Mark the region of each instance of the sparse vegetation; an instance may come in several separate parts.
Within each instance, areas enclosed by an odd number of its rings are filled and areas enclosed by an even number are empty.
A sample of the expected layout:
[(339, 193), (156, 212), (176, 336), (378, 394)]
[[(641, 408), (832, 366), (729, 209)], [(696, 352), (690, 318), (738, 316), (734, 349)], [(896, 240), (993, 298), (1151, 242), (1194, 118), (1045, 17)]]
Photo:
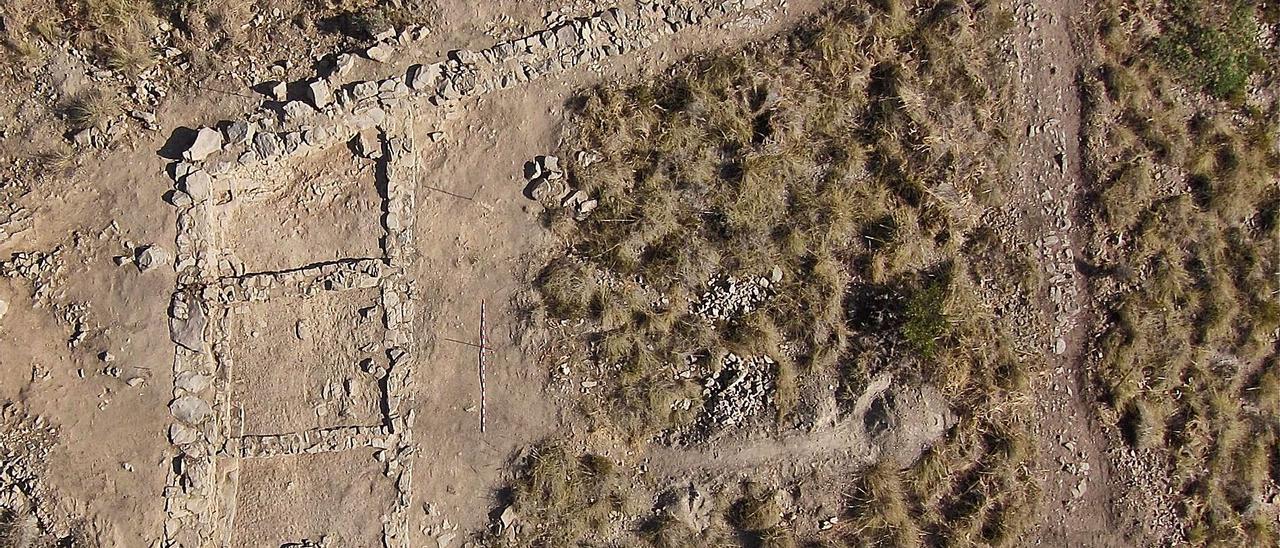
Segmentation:
[(8, 0), (0, 5), (0, 43), (12, 61), (30, 60), (42, 55), (41, 42), (52, 45), (64, 39), (93, 54), (98, 64), (133, 76), (157, 62), (158, 54), (152, 40), (160, 23), (170, 23), (177, 32), (176, 44), (197, 67), (208, 68), (216, 59), (257, 49), (263, 42), (262, 33), (251, 32), (255, 14), (273, 14), (271, 7), (286, 8), (284, 13), (297, 12), (283, 21), (298, 28), (340, 33), (361, 40), (372, 39), (376, 33), (393, 28), (402, 28), (428, 21), (438, 10), (431, 0), (410, 0), (391, 2), (368, 0), (299, 0), (277, 6), (240, 0)]
[(32, 548), (41, 536), (35, 518), (29, 515), (22, 515), (13, 511), (0, 509), (0, 546), (11, 548)]
[[(681, 65), (662, 83), (593, 89), (574, 102), (575, 124), (568, 151), (592, 150), (605, 159), (592, 164), (567, 161), (572, 183), (601, 201), (590, 219), (580, 223), (559, 212), (547, 212), (546, 223), (570, 245), (544, 268), (536, 282), (550, 320), (585, 321), (589, 359), (606, 366), (607, 408), (591, 414), (596, 426), (639, 444), (664, 431), (689, 427), (701, 405), (700, 379), (675, 378), (671, 370), (687, 356), (717, 356), (726, 351), (776, 358), (775, 415), (760, 420), (764, 428), (787, 428), (803, 418), (803, 403), (831, 393), (807, 380), (823, 372), (843, 379), (836, 396), (848, 405), (875, 374), (892, 370), (904, 382), (931, 382), (940, 388), (963, 421), (927, 457), (906, 472), (876, 469), (861, 479), (868, 491), (853, 498), (849, 525), (830, 542), (875, 544), (974, 537), (993, 544), (1015, 543), (1035, 503), (1035, 488), (1028, 469), (1034, 445), (1018, 416), (1029, 364), (1014, 352), (1007, 325), (980, 302), (978, 280), (998, 279), (1006, 295), (1026, 295), (1039, 282), (1035, 267), (1021, 249), (963, 212), (1000, 194), (999, 173), (1007, 143), (997, 105), (1008, 103), (1008, 84), (1000, 80), (995, 42), (1008, 27), (1008, 14), (995, 4), (917, 6), (891, 2), (880, 8), (852, 7), (833, 12), (795, 34), (740, 53), (714, 55)], [(776, 265), (785, 275), (766, 304), (738, 318), (710, 324), (689, 310), (716, 276), (767, 277)], [(795, 539), (758, 501), (747, 500), (730, 521), (768, 546), (788, 546)], [(862, 497), (897, 496), (897, 507), (860, 502)], [(881, 537), (856, 534), (879, 523), (894, 531)], [(649, 537), (660, 544), (680, 545), (673, 534)], [(691, 413), (671, 405), (682, 398), (695, 401)], [(896, 484), (896, 495), (878, 489)]]
[(1167, 11), (1161, 14), (1164, 28), (1159, 38), (1151, 45), (1165, 63), (1218, 98), (1241, 100), (1250, 76), (1261, 71), (1265, 63), (1257, 41), (1259, 28), (1257, 8), (1254, 2), (1242, 0), (1174, 0), (1167, 3)]
[(71, 146), (64, 143), (58, 143), (58, 144), (39, 153), (33, 158), (41, 168), (49, 171), (69, 169), (73, 164), (75, 159), (75, 151)]
[(30, 513), (0, 508), (0, 547), (9, 548), (97, 548), (102, 546), (97, 525), (90, 521), (79, 519), (73, 521), (63, 537), (43, 530), (35, 515)]
[(46, 0), (15, 0), (0, 7), (0, 29), (10, 52), (21, 58), (29, 58), (40, 54), (36, 42), (42, 40), (48, 42), (67, 36), (77, 46), (96, 52), (107, 66), (128, 72), (137, 72), (149, 65), (154, 57), (149, 40), (155, 19), (154, 5), (148, 0), (77, 0), (66, 2), (54, 2)]
[(776, 548), (793, 547), (797, 545), (795, 535), (785, 522), (784, 509), (780, 501), (781, 493), (777, 491), (750, 493), (736, 504), (730, 511), (732, 520), (737, 528), (747, 533), (750, 542), (763, 548)]
[(371, 39), (380, 33), (392, 29), (402, 29), (414, 25), (423, 24), (439, 11), (433, 0), (407, 0), (400, 2), (383, 2), (376, 0), (306, 0), (318, 12), (321, 29), (335, 31), (360, 39)]
[(521, 534), (518, 538), (506, 531), (495, 532), (492, 540), (508, 542), (520, 546), (556, 547), (573, 545), (586, 539), (606, 537), (616, 521), (610, 515), (628, 507), (630, 490), (625, 479), (611, 460), (598, 455), (571, 452), (562, 440), (549, 440), (532, 448), (522, 464), (514, 482), (511, 495), (512, 508), (516, 513)]
[[(1280, 244), (1274, 212), (1280, 192), (1275, 183), (1280, 164), (1275, 145), (1276, 105), (1249, 99), (1250, 76), (1261, 73), (1274, 80), (1275, 55), (1258, 49), (1258, 22), (1269, 16), (1248, 2), (1179, 0), (1162, 5), (1118, 3), (1103, 12), (1098, 65), (1087, 83), (1089, 168), (1096, 213), (1090, 259), (1101, 267), (1092, 284), (1110, 313), (1097, 347), (1102, 353), (1094, 371), (1114, 424), (1132, 447), (1158, 455), (1175, 487), (1188, 539), (1193, 545), (1275, 545), (1278, 541), (1274, 517), (1255, 508), (1276, 486), (1277, 409), (1262, 399), (1276, 373)], [(1154, 37), (1130, 31), (1147, 19), (1160, 21), (1162, 32)]]

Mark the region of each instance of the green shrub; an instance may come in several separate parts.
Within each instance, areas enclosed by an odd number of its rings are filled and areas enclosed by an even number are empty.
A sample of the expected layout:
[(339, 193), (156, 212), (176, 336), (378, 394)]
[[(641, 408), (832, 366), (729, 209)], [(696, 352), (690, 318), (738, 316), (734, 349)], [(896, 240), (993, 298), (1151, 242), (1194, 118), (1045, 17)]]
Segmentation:
[(908, 300), (905, 310), (905, 321), (902, 328), (902, 336), (912, 348), (924, 358), (931, 358), (937, 353), (940, 341), (947, 335), (948, 320), (944, 310), (949, 288), (946, 281), (934, 279), (926, 283), (924, 287), (914, 292)]

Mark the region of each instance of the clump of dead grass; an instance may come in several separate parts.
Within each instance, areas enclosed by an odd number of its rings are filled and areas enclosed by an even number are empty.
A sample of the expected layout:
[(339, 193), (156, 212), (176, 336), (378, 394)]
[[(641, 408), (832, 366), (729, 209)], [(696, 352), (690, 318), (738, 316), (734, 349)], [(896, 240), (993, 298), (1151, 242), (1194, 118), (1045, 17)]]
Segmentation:
[(311, 7), (316, 10), (321, 29), (336, 31), (363, 40), (371, 39), (384, 31), (422, 24), (432, 21), (439, 13), (439, 8), (434, 0), (406, 0), (399, 2), (383, 2), (375, 0), (307, 0)]
[(99, 89), (91, 88), (72, 95), (65, 100), (59, 109), (63, 117), (67, 122), (73, 132), (91, 128), (103, 128), (112, 117), (119, 113), (120, 109), (113, 101), (112, 96)]
[(35, 517), (31, 515), (23, 515), (11, 510), (0, 510), (0, 546), (15, 548), (31, 548), (40, 538), (41, 534)]
[(77, 46), (93, 51), (107, 67), (134, 75), (149, 67), (154, 61), (150, 38), (156, 19), (153, 2), (145, 0), (76, 0), (65, 2), (57, 2), (50, 0), (12, 0), (0, 5), (0, 27), (5, 45), (17, 62), (28, 61), (41, 53), (40, 42), (53, 43), (68, 37)]
[(518, 516), (515, 532), (503, 531), (492, 534), (491, 541), (514, 546), (553, 547), (579, 545), (593, 539), (608, 539), (615, 533), (616, 515), (625, 511), (635, 511), (635, 504), (629, 500), (631, 489), (621, 471), (607, 457), (591, 454), (579, 454), (570, 450), (563, 440), (553, 439), (534, 446), (521, 464), (512, 485), (511, 504)]
[(42, 170), (50, 172), (64, 170), (71, 168), (74, 164), (76, 151), (68, 144), (60, 141), (41, 151), (32, 158)]

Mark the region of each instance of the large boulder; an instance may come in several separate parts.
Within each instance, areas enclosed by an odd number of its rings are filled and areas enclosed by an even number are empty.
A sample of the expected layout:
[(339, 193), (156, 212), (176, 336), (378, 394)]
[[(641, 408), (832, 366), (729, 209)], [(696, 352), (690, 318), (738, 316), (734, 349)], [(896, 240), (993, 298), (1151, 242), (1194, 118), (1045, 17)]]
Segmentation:
[(183, 152), (183, 158), (189, 161), (202, 161), (212, 154), (219, 151), (221, 149), (223, 142), (222, 134), (215, 129), (206, 127), (200, 129), (197, 133), (196, 138), (187, 150)]
[(212, 378), (194, 371), (183, 371), (175, 376), (174, 387), (193, 394), (201, 393), (212, 384)]
[(306, 90), (306, 100), (314, 107), (319, 110), (323, 110), (327, 106), (333, 101), (333, 95), (328, 82), (323, 79), (317, 79), (308, 83)]
[(212, 416), (213, 411), (209, 403), (198, 397), (190, 395), (185, 395), (177, 398), (170, 403), (170, 409), (172, 416), (182, 422), (191, 425), (199, 425)]
[(354, 140), (355, 150), (360, 156), (371, 159), (378, 159), (382, 157), (383, 153), (383, 147), (382, 142), (378, 135), (372, 130), (363, 130), (357, 134)]
[(155, 268), (169, 264), (173, 256), (165, 249), (157, 245), (148, 245), (137, 252), (135, 259), (135, 264), (140, 271), (145, 273)]
[(171, 423), (169, 430), (169, 440), (175, 445), (181, 446), (196, 442), (200, 436), (198, 431), (181, 423)]
[(225, 131), (227, 142), (232, 145), (241, 144), (249, 141), (253, 136), (255, 132), (255, 128), (246, 121), (240, 120), (231, 123), (227, 126)]
[(298, 124), (310, 118), (316, 113), (316, 109), (304, 101), (288, 101), (281, 108), (283, 116), (283, 121), (292, 124)]
[(259, 159), (265, 161), (269, 160), (280, 154), (281, 150), (281, 144), (278, 136), (273, 133), (257, 133), (253, 139), (253, 150)]
[(196, 170), (182, 178), (180, 188), (195, 201), (200, 201), (208, 199), (212, 194), (212, 178), (207, 172), (200, 170)]
[(202, 352), (204, 348), (204, 331), (207, 321), (207, 317), (202, 304), (198, 302), (189, 302), (188, 296), (183, 293), (175, 293), (171, 302), (169, 322), (171, 341), (194, 352)]
[(365, 53), (368, 58), (379, 63), (384, 63), (390, 60), (394, 52), (391, 46), (383, 44), (378, 44), (367, 49)]
[(347, 53), (342, 53), (336, 57), (333, 69), (331, 73), (333, 77), (340, 78), (346, 75), (354, 65), (356, 59), (354, 55)]
[(438, 85), (441, 79), (445, 76), (443, 64), (438, 63), (423, 65), (415, 65), (409, 69), (408, 76), (408, 84), (410, 88), (419, 91), (434, 91)]

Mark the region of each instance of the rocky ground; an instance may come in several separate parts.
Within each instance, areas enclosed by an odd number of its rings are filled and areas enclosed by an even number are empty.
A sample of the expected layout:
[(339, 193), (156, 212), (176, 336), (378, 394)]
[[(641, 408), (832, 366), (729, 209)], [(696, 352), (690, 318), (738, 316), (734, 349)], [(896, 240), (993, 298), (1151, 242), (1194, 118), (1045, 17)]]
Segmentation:
[[(816, 0), (466, 3), (442, 0), (424, 25), (382, 29), (364, 41), (289, 35), (200, 77), (171, 24), (159, 22), (151, 35), (159, 63), (135, 75), (103, 67), (71, 42), (55, 43), (39, 65), (9, 69), (0, 125), (0, 400), (6, 401), (0, 421), (0, 507), (23, 519), (32, 543), (41, 536), (76, 539), (74, 546), (459, 546), (520, 523), (500, 489), (528, 447), (553, 433), (570, 434), (598, 453), (632, 455), (635, 449), (591, 430), (571, 406), (599, 392), (603, 371), (571, 362), (575, 325), (529, 327), (522, 299), (554, 236), (542, 224), (543, 209), (565, 210), (580, 222), (596, 214), (597, 198), (575, 187), (556, 156), (569, 99), (578, 89), (651, 77), (690, 53), (733, 47), (789, 29), (825, 6)], [(1034, 246), (1046, 289), (1026, 311), (1018, 336), (1048, 360), (1032, 381), (1042, 506), (1022, 545), (1122, 546), (1137, 542), (1115, 517), (1112, 469), (1131, 464), (1096, 426), (1082, 362), (1087, 343), (1081, 324), (1097, 320), (1076, 271), (1081, 109), (1074, 80), (1084, 51), (1076, 19), (1086, 7), (1070, 1), (1025, 1), (1015, 4), (1013, 38), (1004, 45), (1025, 126), (1015, 128), (1017, 191), (990, 215)], [(936, 391), (878, 377), (858, 395), (852, 412), (772, 435), (743, 434), (739, 428), (773, 412), (773, 358), (734, 354), (690, 357), (673, 376), (702, 382), (701, 409), (685, 398), (670, 409), (699, 414), (689, 430), (666, 433), (665, 444), (648, 449), (639, 467), (665, 484), (646, 488), (665, 496), (649, 503), (705, 529), (710, 505), (704, 485), (729, 477), (791, 478), (806, 485), (806, 495), (790, 501), (808, 533), (834, 528), (841, 502), (821, 480), (880, 461), (909, 464), (959, 420)], [(689, 309), (710, 324), (746, 314), (772, 299), (785, 273), (766, 263), (749, 278), (710, 278)], [(65, 101), (104, 88), (112, 101), (83, 124), (66, 124)], [(295, 15), (256, 8), (246, 33)], [(594, 162), (591, 151), (577, 151), (576, 166)]]

